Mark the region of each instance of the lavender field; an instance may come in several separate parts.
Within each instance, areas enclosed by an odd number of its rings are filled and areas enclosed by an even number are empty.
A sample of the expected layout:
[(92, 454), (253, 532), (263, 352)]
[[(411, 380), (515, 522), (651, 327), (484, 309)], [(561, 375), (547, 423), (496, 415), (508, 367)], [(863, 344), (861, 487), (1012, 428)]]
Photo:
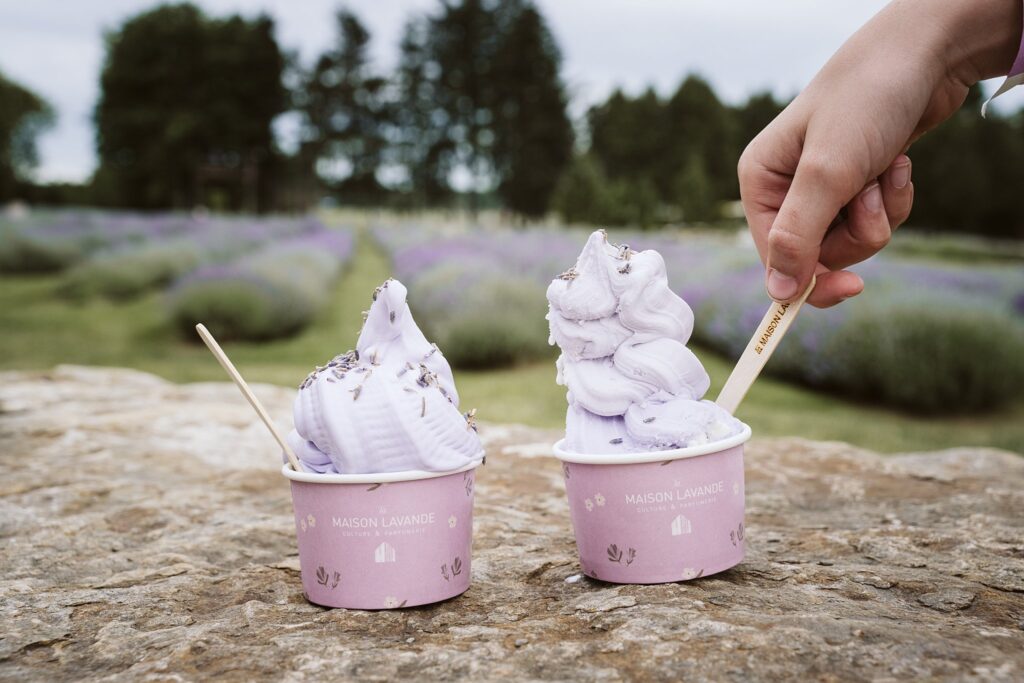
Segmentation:
[[(902, 259), (882, 255), (857, 268), (867, 285), (863, 295), (830, 310), (807, 309), (766, 369), (775, 376), (872, 403), (932, 414), (968, 413), (1003, 405), (1015, 399), (1024, 377), (1024, 271), (1017, 265), (963, 265)], [(395, 274), (416, 292), (415, 312), (456, 365), (475, 367), (517, 362), (551, 355), (545, 325), (539, 323), (545, 308), (544, 291), (551, 277), (572, 265), (585, 239), (585, 232), (550, 230), (451, 232), (411, 223), (375, 226), (373, 236), (392, 257)], [(733, 358), (738, 357), (767, 306), (761, 266), (752, 247), (732, 239), (705, 235), (624, 233), (610, 236), (637, 249), (654, 248), (662, 253), (669, 267), (671, 285), (693, 306), (696, 315), (695, 342)]]
[(327, 295), (353, 251), (353, 234), (345, 229), (329, 229), (315, 218), (229, 218), (182, 214), (148, 215), (92, 211), (37, 212), (23, 217), (0, 219), (0, 273), (51, 274), (59, 278), (58, 294), (74, 302), (100, 298), (116, 302), (127, 301), (154, 291), (164, 292), (163, 305), (167, 318), (186, 336), (196, 321), (203, 320), (222, 338), (263, 339), (289, 335), (309, 324), (321, 310)]
[[(518, 422), (556, 429), (565, 423), (565, 390), (554, 383), (554, 349), (547, 344), (545, 288), (550, 278), (573, 263), (587, 233), (579, 230), (472, 228), (436, 215), (406, 223), (358, 212), (332, 213), (317, 219), (266, 219), (67, 212), (0, 222), (0, 369), (43, 370), (64, 362), (139, 368), (176, 381), (224, 381), (223, 373), (190, 329), (197, 319), (209, 323), (248, 380), (295, 386), (313, 366), (353, 346), (373, 289), (390, 274), (407, 281), (418, 322), (456, 364), (460, 396), (488, 422)], [(770, 366), (773, 375), (760, 379), (740, 411), (760, 436), (792, 435), (841, 440), (888, 452), (984, 444), (1024, 452), (1024, 403), (1012, 392), (1021, 374), (1022, 279), (1018, 259), (990, 259), (982, 247), (973, 248), (969, 266), (921, 258), (922, 244), (914, 244), (915, 260), (891, 256), (863, 266), (869, 288), (863, 297), (830, 311), (807, 310)], [(655, 247), (665, 253), (674, 286), (695, 306), (698, 320), (694, 343), (717, 391), (766, 303), (754, 251), (731, 233), (612, 233), (611, 238), (640, 248)]]

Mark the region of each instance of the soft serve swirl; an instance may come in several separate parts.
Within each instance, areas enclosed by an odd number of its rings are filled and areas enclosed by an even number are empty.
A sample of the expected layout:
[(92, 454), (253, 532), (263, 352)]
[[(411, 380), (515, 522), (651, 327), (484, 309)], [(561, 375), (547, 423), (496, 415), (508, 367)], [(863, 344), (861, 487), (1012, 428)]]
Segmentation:
[(376, 292), (355, 350), (340, 355), (315, 370), (303, 381), (294, 404), (295, 429), (288, 437), (304, 468), (310, 472), (356, 474), (413, 470), (446, 471), (457, 469), (481, 459), (484, 452), (476, 432), (473, 413), (462, 415), (451, 369), (437, 346), (429, 343), (414, 321), (406, 301), (407, 290), (399, 281), (387, 280)]
[(635, 252), (627, 247), (610, 244), (603, 230), (591, 234), (575, 266), (551, 282), (547, 290), (551, 343), (559, 345), (558, 383), (568, 387), (567, 449), (592, 454), (642, 451), (684, 447), (714, 441), (740, 432), (743, 426), (719, 406), (701, 399), (709, 387), (709, 378), (698, 358), (685, 346), (693, 329), (694, 315), (689, 306), (669, 288), (664, 260), (655, 250)]

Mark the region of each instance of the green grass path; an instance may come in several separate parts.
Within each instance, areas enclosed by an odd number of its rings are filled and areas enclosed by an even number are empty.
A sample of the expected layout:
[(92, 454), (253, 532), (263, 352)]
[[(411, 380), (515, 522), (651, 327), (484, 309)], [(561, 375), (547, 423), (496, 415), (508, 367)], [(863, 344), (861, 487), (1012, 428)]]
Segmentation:
[[(226, 379), (221, 369), (197, 339), (184, 341), (165, 323), (163, 295), (154, 293), (127, 303), (114, 304), (98, 300), (81, 303), (62, 300), (56, 292), (59, 276), (4, 276), (0, 278), (0, 369), (43, 369), (61, 363), (135, 367), (180, 382)], [(796, 435), (823, 440), (841, 440), (884, 452), (929, 450), (960, 446), (995, 446), (1024, 453), (1024, 402), (1000, 413), (982, 417), (920, 418), (849, 402), (762, 377), (742, 405), (739, 415), (760, 436)], [(361, 312), (369, 306), (371, 291), (389, 275), (390, 266), (385, 256), (364, 238), (359, 243), (355, 259), (339, 282), (331, 305), (310, 328), (294, 338), (274, 342), (226, 344), (225, 349), (248, 380), (296, 386), (312, 367), (353, 346), (361, 323)], [(455, 371), (464, 410), (477, 406), (481, 419), (556, 428), (564, 424), (565, 406), (564, 388), (556, 386), (553, 359), (518, 367), (486, 372)], [(702, 349), (696, 349), (712, 377), (711, 396), (715, 396), (731, 368), (731, 362)]]

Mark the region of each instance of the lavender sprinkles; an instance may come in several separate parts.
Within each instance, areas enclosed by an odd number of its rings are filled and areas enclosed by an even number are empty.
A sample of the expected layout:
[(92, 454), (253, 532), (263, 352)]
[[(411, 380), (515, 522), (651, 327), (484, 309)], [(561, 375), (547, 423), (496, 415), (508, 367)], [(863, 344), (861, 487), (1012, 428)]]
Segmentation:
[(330, 370), (330, 376), (326, 377), (327, 380), (333, 382), (344, 379), (347, 372), (355, 369), (356, 372), (365, 371), (356, 367), (359, 357), (357, 351), (351, 350), (343, 354), (340, 354), (329, 361), (326, 366), (315, 366), (315, 368), (303, 381), (298, 388), (301, 390), (305, 389), (312, 385), (317, 378), (326, 371)]
[(417, 380), (418, 385), (423, 388), (427, 388), (431, 386), (437, 386), (437, 375), (429, 370), (426, 366), (421, 364), (420, 367), (420, 375)]
[(645, 418), (642, 423), (649, 424), (656, 420), (656, 417), (651, 417)]
[(571, 281), (576, 279), (580, 275), (575, 267), (573, 267), (568, 270), (564, 272), (557, 276), (557, 280), (558, 279), (566, 281)]
[(477, 409), (475, 407), (463, 415), (467, 423), (467, 430), (478, 431), (476, 420)]
[(608, 442), (612, 445), (618, 445), (623, 443), (623, 438), (613, 438)]

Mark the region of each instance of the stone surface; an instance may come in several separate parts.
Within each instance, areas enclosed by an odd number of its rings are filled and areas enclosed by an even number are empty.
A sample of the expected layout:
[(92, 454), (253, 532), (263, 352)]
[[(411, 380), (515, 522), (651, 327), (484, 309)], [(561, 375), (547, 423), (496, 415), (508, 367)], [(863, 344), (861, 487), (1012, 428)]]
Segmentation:
[[(465, 595), (439, 605), (384, 612), (325, 610), (302, 599), (288, 487), (279, 473), (276, 450), (232, 385), (217, 383), (177, 386), (134, 371), (61, 367), (51, 372), (0, 374), (0, 562), (0, 679), (50, 681), (116, 678), (163, 680), (469, 679), (474, 680), (859, 680), (938, 679), (1021, 680), (1024, 676), (1024, 458), (982, 449), (883, 457), (839, 443), (754, 439), (747, 448), (747, 561), (729, 572), (687, 583), (620, 587), (580, 576), (558, 464), (545, 455), (556, 434), (512, 426), (483, 425), (489, 463), (478, 472), (473, 586)], [(286, 389), (258, 385), (257, 392), (287, 428), (292, 392)]]

